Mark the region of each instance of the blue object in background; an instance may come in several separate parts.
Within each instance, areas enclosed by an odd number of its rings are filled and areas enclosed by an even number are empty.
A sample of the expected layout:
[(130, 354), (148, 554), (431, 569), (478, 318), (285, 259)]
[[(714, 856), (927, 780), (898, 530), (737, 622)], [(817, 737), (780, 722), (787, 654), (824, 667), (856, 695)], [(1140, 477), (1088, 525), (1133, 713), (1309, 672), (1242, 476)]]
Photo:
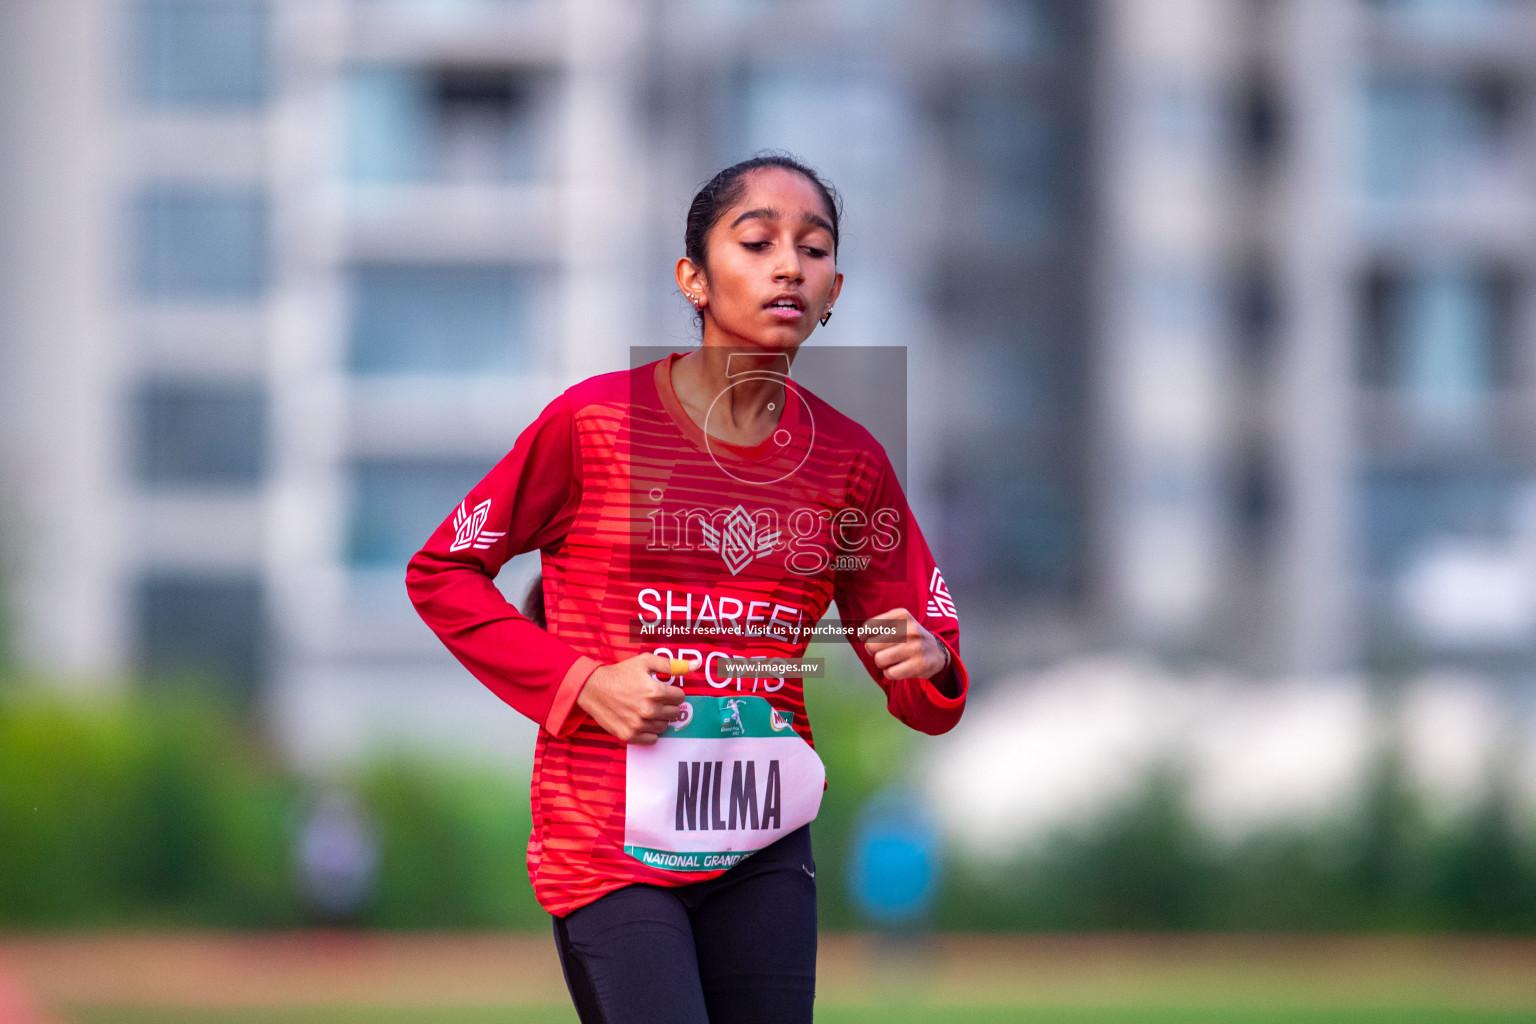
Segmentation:
[(862, 914), (880, 926), (895, 926), (916, 922), (928, 913), (937, 890), (940, 871), (938, 832), (918, 795), (908, 790), (886, 790), (872, 798), (861, 813), (855, 829), (852, 853), (849, 863), (849, 887), (856, 905)]

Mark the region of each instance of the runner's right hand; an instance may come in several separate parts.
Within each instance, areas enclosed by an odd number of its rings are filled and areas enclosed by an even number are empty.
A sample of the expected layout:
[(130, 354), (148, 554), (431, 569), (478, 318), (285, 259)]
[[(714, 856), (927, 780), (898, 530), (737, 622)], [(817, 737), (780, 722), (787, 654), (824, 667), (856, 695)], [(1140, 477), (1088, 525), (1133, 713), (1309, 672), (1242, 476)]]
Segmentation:
[[(624, 743), (646, 746), (653, 745), (671, 722), (679, 719), (685, 693), (680, 687), (664, 683), (656, 677), (672, 675), (670, 659), (653, 654), (641, 654), (613, 664), (603, 665), (592, 672), (577, 698), (576, 704), (606, 731)], [(688, 672), (696, 671), (701, 662), (690, 660)]]

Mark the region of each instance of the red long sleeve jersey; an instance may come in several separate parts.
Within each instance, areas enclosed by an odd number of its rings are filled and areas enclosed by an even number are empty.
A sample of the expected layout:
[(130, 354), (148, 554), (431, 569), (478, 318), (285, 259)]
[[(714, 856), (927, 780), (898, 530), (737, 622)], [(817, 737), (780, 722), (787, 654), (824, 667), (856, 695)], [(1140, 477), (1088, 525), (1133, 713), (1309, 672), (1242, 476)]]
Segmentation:
[[(751, 694), (765, 698), (810, 743), (801, 678), (725, 678), (720, 663), (724, 657), (799, 658), (808, 643), (802, 636), (752, 636), (754, 626), (814, 625), (835, 599), (844, 624), (857, 624), (896, 608), (905, 608), (949, 648), (953, 676), (941, 690), (929, 679), (886, 680), (860, 642), (849, 639), (898, 720), (933, 735), (950, 729), (961, 716), (969, 680), (959, 656), (957, 612), (882, 448), (865, 429), (789, 380), (777, 431), (755, 448), (730, 445), (705, 435), (680, 404), (670, 382), (676, 355), (639, 368), (590, 378), (554, 400), (411, 560), (406, 583), (419, 614), (470, 672), (508, 704), (540, 724), (531, 788), (533, 830), (527, 851), (531, 882), (542, 907), (561, 916), (627, 883), (686, 884), (717, 876), (721, 871), (678, 872), (649, 867), (624, 852), (626, 747), (575, 706), (579, 691), (595, 667), (647, 652), (704, 660), (703, 669), (679, 681), (689, 696)], [(547, 630), (538, 627), (504, 599), (491, 582), (507, 559), (535, 548), (541, 552)], [(681, 629), (703, 640), (667, 639)]]

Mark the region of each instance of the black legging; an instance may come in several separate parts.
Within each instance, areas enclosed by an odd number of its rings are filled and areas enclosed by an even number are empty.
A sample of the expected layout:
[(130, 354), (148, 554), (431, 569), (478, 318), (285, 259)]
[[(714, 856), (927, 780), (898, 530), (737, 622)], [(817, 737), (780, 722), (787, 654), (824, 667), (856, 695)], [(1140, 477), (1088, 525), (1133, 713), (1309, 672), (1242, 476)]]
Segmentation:
[(717, 879), (676, 888), (632, 883), (554, 921), (555, 937), (567, 983), (582, 1024), (811, 1024), (816, 953), (815, 865), (807, 825), (742, 861)]

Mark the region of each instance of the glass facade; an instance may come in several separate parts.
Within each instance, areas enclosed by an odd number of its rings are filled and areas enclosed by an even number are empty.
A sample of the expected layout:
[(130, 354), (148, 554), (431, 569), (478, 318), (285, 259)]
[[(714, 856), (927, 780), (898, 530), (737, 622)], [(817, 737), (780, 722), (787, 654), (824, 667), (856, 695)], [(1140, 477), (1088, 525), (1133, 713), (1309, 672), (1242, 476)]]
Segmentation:
[(946, 66), (930, 81), (922, 99), (945, 158), (942, 172), (949, 183), (938, 218), (948, 229), (935, 262), (933, 302), (949, 351), (977, 374), (988, 412), (980, 424), (944, 439), (940, 481), (946, 532), (941, 554), (954, 564), (953, 583), (971, 593), (1032, 601), (1075, 601), (1083, 595), (1088, 571), (1087, 480), (1089, 338), (1087, 237), (1091, 200), (1089, 160), (1091, 5), (1041, 0), (1028, 4), (990, 5), (1008, 26), (988, 60)]
[(1048, 249), (1075, 216), (1072, 174), (1075, 129), (1071, 120), (1043, 97), (1007, 94), (1001, 90), (965, 91), (947, 99), (946, 133), (951, 144), (980, 162), (975, 167), (976, 189), (970, 196), (966, 234), (994, 245), (1023, 250)]
[(263, 675), (266, 628), (265, 599), (260, 581), (253, 576), (165, 572), (148, 575), (139, 581), (135, 597), (139, 671), (152, 682), (212, 679), (244, 695), (250, 695)]
[(136, 36), (137, 93), (141, 102), (150, 107), (177, 109), (213, 108), (252, 109), (264, 104), (269, 92), (269, 7), (263, 0), (142, 0), (132, 9)]
[(1367, 0), (1367, 6), (1387, 18), (1393, 27), (1415, 34), (1442, 40), (1484, 35), (1497, 30), (1502, 18), (1529, 6), (1529, 0)]
[[(794, 64), (752, 69), (740, 79), (737, 116), (729, 119), (736, 133), (723, 160), (728, 163), (765, 148), (785, 148), (810, 162), (845, 193), (878, 203), (883, 189), (896, 177), (911, 129), (910, 112), (899, 84), (878, 67), (854, 70), (815, 68)], [(805, 118), (798, 112), (817, 109), (816, 117)]]
[(269, 231), (268, 203), (263, 193), (246, 188), (178, 183), (159, 183), (146, 186), (136, 203), (136, 284), (141, 297), (152, 300), (250, 300), (260, 296), (268, 281)]
[(1364, 126), (1366, 192), (1376, 200), (1398, 200), (1427, 195), (1460, 193), (1500, 168), (1515, 110), (1510, 84), (1497, 77), (1426, 77), (1384, 73), (1367, 85)]
[(544, 153), (540, 117), (546, 87), (539, 76), (507, 68), (390, 66), (359, 66), (349, 74), (348, 176), (359, 184), (514, 182), (537, 178)]
[(438, 375), (512, 372), (526, 366), (535, 288), (532, 272), (508, 265), (361, 264), (351, 274), (351, 321), (349, 359), (352, 370), (364, 374), (404, 373)]
[(1511, 383), (1511, 348), (1516, 288), (1510, 275), (1489, 268), (1454, 264), (1407, 270), (1379, 270), (1367, 283), (1367, 328), (1362, 373), (1367, 384), (1387, 389), (1420, 428), (1430, 431), (1479, 427), (1497, 390)]
[(1525, 661), (1536, 622), (1536, 588), (1532, 587), (1530, 553), (1536, 534), (1536, 490), (1518, 468), (1484, 458), (1471, 465), (1397, 468), (1367, 474), (1362, 491), (1367, 561), (1364, 578), (1371, 643), (1377, 657), (1416, 658), (1432, 652), (1485, 658), (1513, 655)]
[(142, 387), (137, 397), (137, 475), (149, 487), (185, 487), (189, 486), (254, 487), (263, 475), (267, 411), (264, 393), (258, 384), (225, 384), (153, 382)]
[(494, 458), (482, 461), (377, 459), (359, 461), (353, 464), (347, 562), (353, 569), (403, 571), (407, 562), (480, 479), (493, 467)]
[(1368, 582), (1389, 583), (1411, 565), (1416, 555), (1438, 538), (1449, 536), (1494, 541), (1506, 536), (1515, 480), (1510, 471), (1498, 466), (1472, 466), (1455, 469), (1437, 466), (1378, 468), (1365, 473), (1361, 482), (1364, 569)]
[(977, 43), (994, 54), (1006, 57), (1042, 57), (1070, 45), (1070, 25), (1065, 25), (1056, 8), (1060, 5), (1050, 0), (987, 0), (971, 7), (968, 27)]
[(1364, 275), (1360, 374), (1376, 428), (1365, 437), (1355, 496), (1366, 640), (1377, 656), (1420, 657), (1433, 650), (1482, 655), (1529, 645), (1533, 620), (1525, 598), (1529, 525), (1519, 524), (1525, 469), (1521, 313), (1525, 261), (1501, 240), (1510, 205), (1522, 202), (1527, 188), (1528, 83), (1519, 69), (1535, 6), (1528, 0), (1367, 0), (1374, 67), (1364, 79), (1361, 170), (1376, 234)]
[(1469, 273), (1452, 271), (1431, 273), (1413, 282), (1404, 298), (1391, 332), (1400, 342), (1396, 373), (1416, 418), (1424, 422), (1453, 424), (1483, 414), (1493, 386), (1495, 315), (1492, 291)]

